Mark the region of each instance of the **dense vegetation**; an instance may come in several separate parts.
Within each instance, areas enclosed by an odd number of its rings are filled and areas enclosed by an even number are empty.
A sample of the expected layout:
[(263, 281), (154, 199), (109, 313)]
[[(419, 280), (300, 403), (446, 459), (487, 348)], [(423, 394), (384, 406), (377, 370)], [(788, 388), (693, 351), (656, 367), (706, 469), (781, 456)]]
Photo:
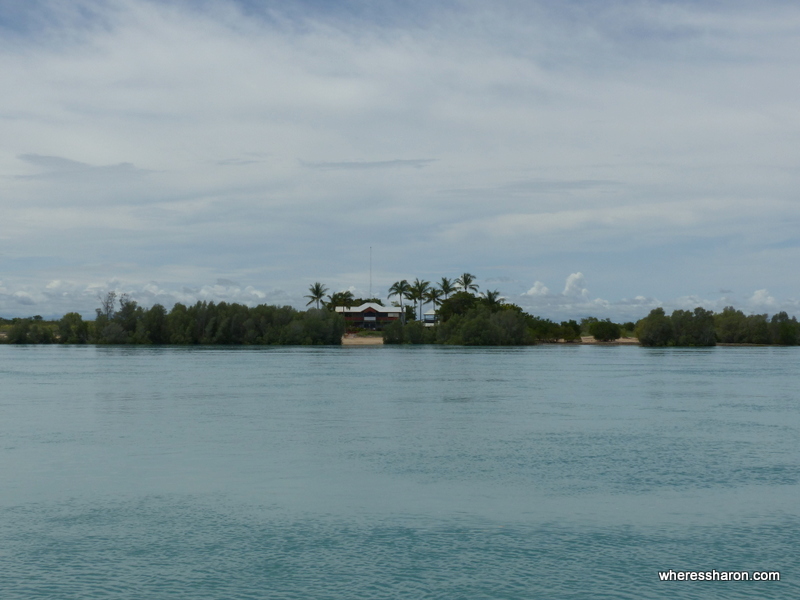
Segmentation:
[(500, 298), (486, 295), (479, 297), (467, 291), (461, 291), (442, 301), (439, 310), (440, 323), (434, 327), (425, 327), (421, 321), (412, 321), (405, 324), (395, 321), (384, 328), (383, 334), (384, 344), (433, 344), (495, 346), (504, 345), (530, 345), (539, 341), (574, 340), (580, 337), (580, 326), (574, 321), (559, 323), (525, 314), (519, 306), (502, 302)]
[[(524, 313), (520, 307), (505, 302), (498, 291), (492, 290), (477, 294), (479, 287), (475, 283), (475, 277), (468, 272), (453, 280), (443, 276), (436, 286), (418, 278), (411, 284), (406, 280), (397, 281), (389, 288), (389, 297), (398, 297), (397, 305), (404, 311), (404, 322), (394, 322), (384, 327), (383, 336), (385, 344), (438, 344), (495, 346), (500, 345), (530, 345), (538, 341), (573, 340), (580, 338), (581, 328), (576, 321), (564, 322), (560, 324)], [(423, 308), (426, 303), (433, 304), (438, 316), (438, 325), (427, 328), (423, 323)], [(403, 304), (404, 300), (414, 303), (412, 307)]]
[(636, 334), (641, 344), (647, 346), (713, 346), (717, 343), (732, 343), (794, 345), (800, 344), (800, 325), (795, 317), (790, 318), (786, 312), (781, 312), (769, 318), (766, 314), (748, 315), (731, 307), (727, 307), (720, 313), (714, 313), (699, 307), (692, 311), (676, 310), (668, 317), (662, 308), (653, 309), (648, 316), (638, 322), (636, 328)]
[(616, 340), (620, 338), (622, 334), (622, 326), (618, 324), (611, 322), (610, 319), (600, 320), (591, 318), (583, 320), (587, 328), (587, 332), (598, 341), (604, 342), (608, 342)]
[(58, 331), (57, 322), (44, 321), (40, 314), (27, 319), (2, 319), (2, 327), (5, 338), (0, 340), (9, 343), (42, 343), (47, 344), (56, 342), (58, 339)]
[[(643, 346), (712, 346), (721, 343), (800, 345), (800, 323), (783, 311), (769, 318), (766, 314), (748, 315), (729, 306), (718, 314), (699, 307), (693, 311), (677, 310), (668, 316), (662, 308), (656, 308), (637, 323), (619, 324), (591, 317), (558, 323), (525, 313), (520, 307), (506, 302), (497, 291), (479, 292), (473, 275), (465, 273), (453, 281), (443, 277), (437, 287), (417, 278), (413, 284), (404, 279), (390, 286), (389, 296), (398, 298), (394, 305), (401, 307), (405, 319), (385, 325), (382, 335), (386, 344), (436, 344), (492, 346), (507, 345), (526, 345), (542, 342), (580, 340), (581, 335), (590, 335), (599, 341), (609, 342), (624, 336), (635, 335)], [(366, 302), (383, 303), (379, 298), (355, 298), (349, 290), (326, 295), (328, 288), (318, 282), (309, 287), (308, 304), (318, 306), (303, 312), (292, 308), (263, 305), (249, 307), (234, 303), (198, 302), (191, 306), (176, 303), (169, 312), (161, 304), (145, 309), (126, 296), (110, 292), (102, 299), (94, 322), (87, 322), (77, 313), (68, 313), (57, 321), (45, 321), (39, 315), (25, 319), (0, 319), (0, 342), (19, 344), (166, 344), (281, 345), (340, 344), (346, 321), (334, 311), (337, 306), (357, 306)], [(423, 308), (426, 303), (434, 304), (439, 322), (430, 328), (423, 321)]]
[(328, 310), (314, 309), (302, 312), (287, 306), (282, 307), (263, 305), (252, 307), (231, 303), (200, 302), (188, 307), (178, 302), (169, 312), (159, 304), (145, 310), (124, 295), (117, 300), (116, 295), (112, 292), (102, 299), (95, 322), (85, 322), (78, 313), (69, 313), (54, 323), (42, 322), (41, 318), (15, 319), (7, 332), (7, 342), (19, 344), (30, 343), (165, 344), (188, 345), (198, 344), (251, 345), (289, 345), (340, 344), (344, 329), (343, 317)]

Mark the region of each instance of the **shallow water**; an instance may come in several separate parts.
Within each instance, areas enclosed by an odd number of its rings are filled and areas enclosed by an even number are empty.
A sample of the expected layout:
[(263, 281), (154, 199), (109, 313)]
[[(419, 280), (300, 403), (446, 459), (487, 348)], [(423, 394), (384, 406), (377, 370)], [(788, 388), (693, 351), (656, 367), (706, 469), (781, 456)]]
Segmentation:
[[(800, 348), (645, 349), (637, 347), (549, 346), (515, 349), (476, 349), (425, 347), (264, 348), (0, 347), (0, 588), (3, 598), (594, 598), (800, 598), (800, 501)], [(781, 582), (659, 582), (658, 570), (780, 570)]]

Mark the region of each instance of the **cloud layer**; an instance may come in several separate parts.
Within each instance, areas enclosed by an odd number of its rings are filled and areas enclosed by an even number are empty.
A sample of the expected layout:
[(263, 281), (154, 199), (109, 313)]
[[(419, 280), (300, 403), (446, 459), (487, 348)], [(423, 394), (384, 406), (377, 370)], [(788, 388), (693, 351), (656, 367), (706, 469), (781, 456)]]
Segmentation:
[[(79, 0), (67, 3), (0, 4), (0, 67), (5, 85), (0, 100), (0, 315), (57, 314), (71, 309), (91, 315), (99, 288), (127, 289), (145, 303), (216, 299), (304, 304), (302, 297), (311, 282), (369, 291), (371, 246), (374, 291), (382, 294), (398, 278), (455, 276), (465, 270), (498, 283), (502, 294), (558, 316), (589, 310), (638, 316), (658, 298), (676, 305), (688, 297), (714, 304), (727, 296), (744, 308), (793, 306), (800, 290), (793, 274), (800, 259), (797, 152), (800, 123), (795, 77), (800, 59), (800, 8), (791, 3), (571, 2), (476, 2), (296, 3), (223, 1), (211, 3)], [(549, 292), (570, 272), (563, 294)], [(587, 290), (610, 300), (596, 303)]]

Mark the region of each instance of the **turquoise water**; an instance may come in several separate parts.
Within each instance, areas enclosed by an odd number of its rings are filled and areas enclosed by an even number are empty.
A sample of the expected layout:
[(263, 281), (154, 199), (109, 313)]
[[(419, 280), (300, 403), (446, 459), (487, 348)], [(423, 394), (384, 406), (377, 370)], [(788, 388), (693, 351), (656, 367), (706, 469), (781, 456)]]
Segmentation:
[[(587, 599), (800, 598), (800, 348), (645, 349), (636, 347), (542, 346), (522, 349), (396, 348), (149, 348), (0, 346), (0, 598), (230, 599), (549, 598)], [(781, 582), (660, 582), (658, 570), (781, 571)]]

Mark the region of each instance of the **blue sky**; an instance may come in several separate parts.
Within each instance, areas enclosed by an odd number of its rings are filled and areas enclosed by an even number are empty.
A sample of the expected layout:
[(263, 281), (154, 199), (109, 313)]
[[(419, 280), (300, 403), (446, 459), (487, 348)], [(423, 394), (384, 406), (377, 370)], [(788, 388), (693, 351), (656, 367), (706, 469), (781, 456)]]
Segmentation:
[(373, 291), (381, 295), (398, 279), (455, 277), (466, 271), (533, 313), (557, 319), (590, 315), (624, 320), (642, 317), (653, 307), (736, 306), (748, 312), (800, 311), (800, 216), (797, 145), (800, 140), (800, 7), (793, 3), (647, 2), (242, 2), (62, 1), (0, 2), (0, 316), (92, 314), (99, 294), (111, 289), (129, 294), (144, 305), (213, 300), (301, 305), (312, 282), (365, 295), (369, 287), (369, 247), (373, 248)]

